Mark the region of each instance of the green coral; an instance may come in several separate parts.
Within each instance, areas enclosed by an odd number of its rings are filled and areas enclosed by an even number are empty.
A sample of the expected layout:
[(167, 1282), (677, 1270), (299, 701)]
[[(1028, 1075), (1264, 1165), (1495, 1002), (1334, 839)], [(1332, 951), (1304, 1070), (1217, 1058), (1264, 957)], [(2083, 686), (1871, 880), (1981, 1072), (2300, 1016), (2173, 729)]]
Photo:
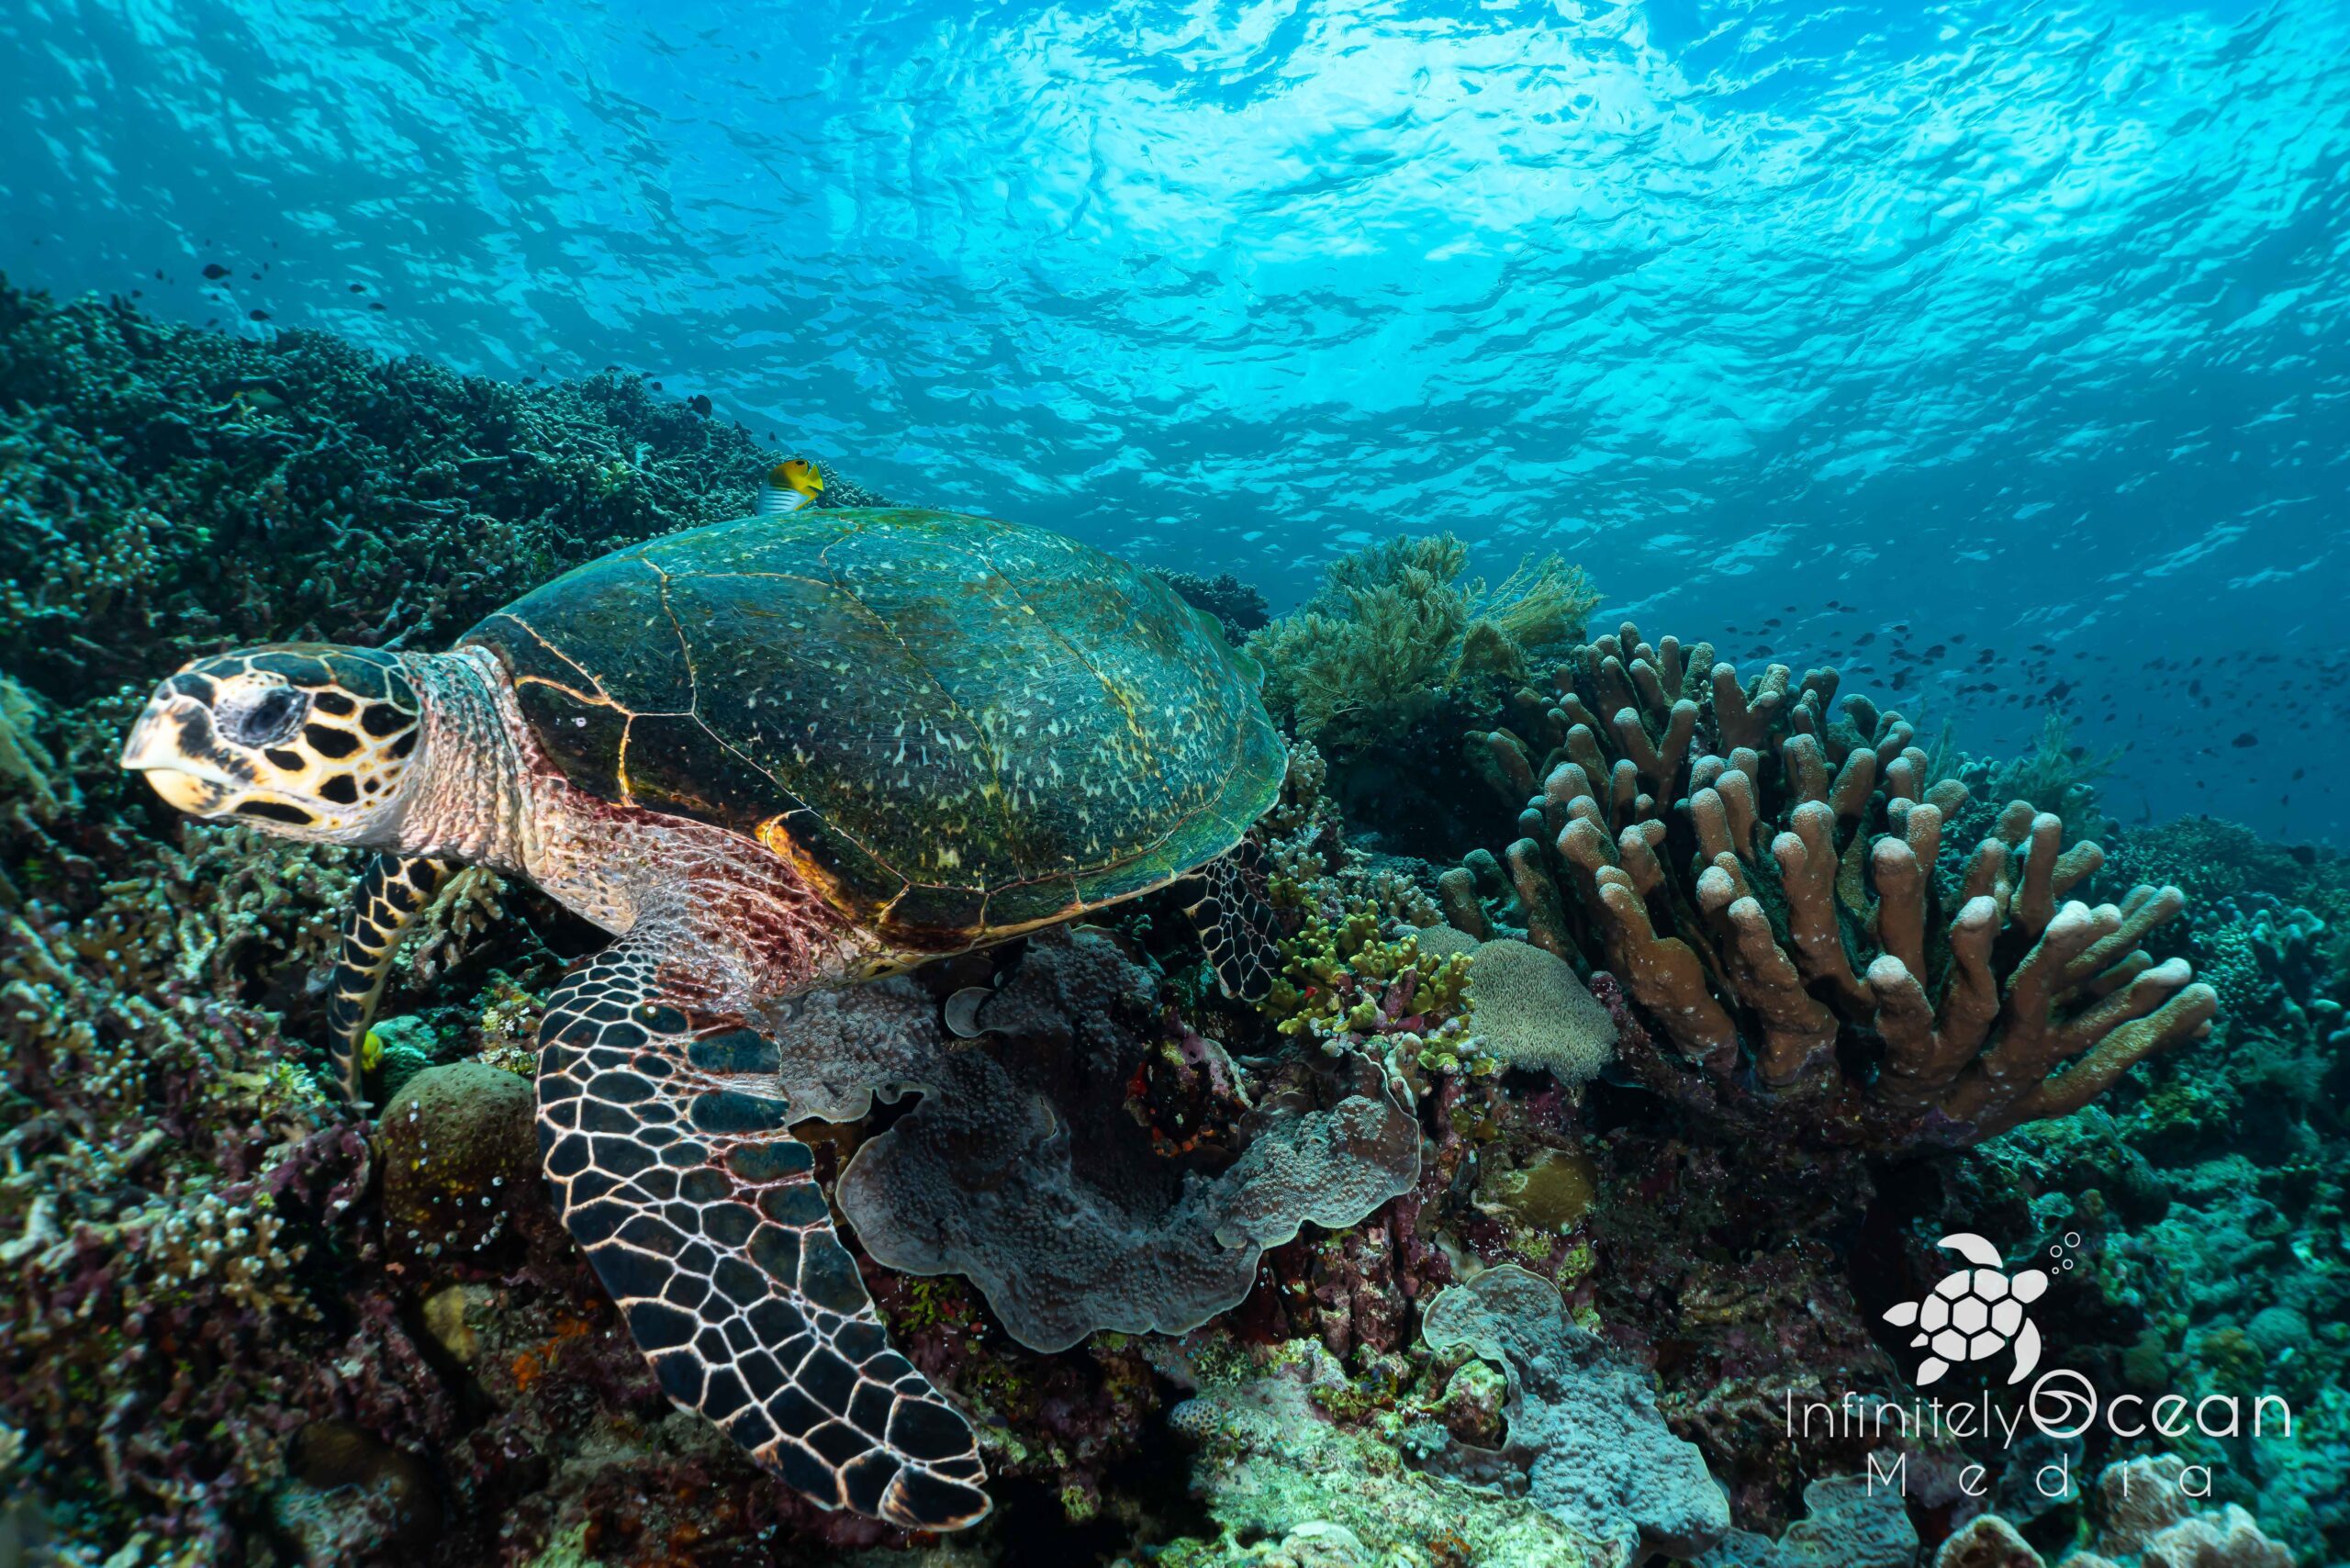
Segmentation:
[(2026, 800), (2041, 812), (2057, 814), (2066, 823), (2068, 845), (2100, 819), (2097, 785), (2113, 772), (2124, 755), (2119, 747), (2096, 754), (2072, 742), (2070, 722), (2061, 711), (2052, 709), (2046, 715), (2031, 752), (1987, 770), (1984, 788), (1975, 788), (1976, 781), (1969, 778), (1971, 796), (1985, 802)]
[(1171, 1428), (1199, 1447), (1192, 1475), (1218, 1534), (1173, 1541), (1152, 1553), (1153, 1568), (1270, 1568), (1278, 1563), (1298, 1568), (1395, 1562), (1451, 1564), (1455, 1568), (1580, 1568), (1611, 1560), (1604, 1548), (1524, 1500), (1420, 1469), (1405, 1458), (1398, 1439), (1418, 1449), (1438, 1439), (1398, 1415), (1358, 1427), (1338, 1414), (1358, 1403), (1342, 1369), (1318, 1343), (1300, 1340), (1265, 1353), (1261, 1364), (1192, 1365), (1200, 1392), (1170, 1415)]
[(1465, 1024), (1472, 1008), (1468, 957), (1422, 952), (1416, 932), (1390, 935), (1390, 923), (1371, 898), (1357, 896), (1334, 912), (1318, 902), (1308, 903), (1300, 930), (1281, 941), (1283, 968), (1261, 1006), (1282, 1034), (1320, 1040), (1328, 1052), (1361, 1046), (1375, 1036), (1410, 1036), (1418, 1053), (1454, 1057), (1468, 1043)]
[(1525, 680), (1529, 651), (1574, 639), (1599, 599), (1583, 574), (1554, 554), (1527, 558), (1508, 578), (1490, 591), (1482, 579), (1460, 580), (1467, 563), (1467, 545), (1449, 533), (1380, 543), (1331, 564), (1320, 592), (1297, 611), (1255, 633), (1248, 644), (1266, 668), (1268, 707), (1298, 735), (1340, 753), (1360, 752), (1395, 740), (1449, 700), (1483, 709)]

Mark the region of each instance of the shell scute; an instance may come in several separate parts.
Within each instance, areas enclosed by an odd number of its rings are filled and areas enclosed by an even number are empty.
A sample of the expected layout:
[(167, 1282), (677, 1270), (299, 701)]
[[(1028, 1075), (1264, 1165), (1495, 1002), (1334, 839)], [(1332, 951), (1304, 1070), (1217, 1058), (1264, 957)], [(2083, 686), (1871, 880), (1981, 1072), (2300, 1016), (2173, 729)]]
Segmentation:
[(525, 718), (550, 759), (572, 783), (601, 800), (618, 801), (623, 798), (619, 771), (631, 715), (607, 702), (584, 700), (575, 689), (536, 678), (519, 678), (514, 684), (517, 699)]
[(628, 799), (635, 803), (722, 825), (734, 826), (787, 816), (803, 810), (803, 803), (764, 771), (745, 764), (692, 714), (643, 714), (630, 720), (619, 772)]

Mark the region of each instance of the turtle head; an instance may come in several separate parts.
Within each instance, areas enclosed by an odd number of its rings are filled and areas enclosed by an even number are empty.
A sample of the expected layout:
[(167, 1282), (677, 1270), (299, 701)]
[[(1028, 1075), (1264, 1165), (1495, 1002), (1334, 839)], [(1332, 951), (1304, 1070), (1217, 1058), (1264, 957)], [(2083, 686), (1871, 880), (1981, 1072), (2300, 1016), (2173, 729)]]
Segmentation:
[(202, 819), (237, 819), (289, 837), (340, 843), (387, 843), (396, 830), (397, 800), (421, 733), (422, 703), (395, 654), (320, 644), (275, 644), (193, 660), (160, 685), (130, 732), (121, 758), (124, 768), (142, 773), (168, 804)]

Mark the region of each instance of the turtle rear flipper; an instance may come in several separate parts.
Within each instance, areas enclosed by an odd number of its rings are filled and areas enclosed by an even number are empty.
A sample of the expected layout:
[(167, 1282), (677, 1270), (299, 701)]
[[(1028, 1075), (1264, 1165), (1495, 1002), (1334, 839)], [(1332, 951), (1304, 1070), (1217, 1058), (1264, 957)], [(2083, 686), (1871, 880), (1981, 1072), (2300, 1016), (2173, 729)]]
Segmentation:
[(2042, 1340), (2037, 1325), (2027, 1319), (2021, 1326), (2013, 1344), (2014, 1366), (2008, 1382), (2011, 1384), (2023, 1382), (2037, 1366), (2042, 1349)]
[(1279, 919), (1267, 899), (1269, 863), (1261, 846), (1245, 837), (1233, 849), (1196, 868), (1177, 883), (1187, 901), (1183, 906), (1195, 929), (1222, 991), (1226, 995), (1253, 1002), (1266, 996), (1281, 966)]
[(673, 982), (689, 960), (669, 965), (669, 937), (641, 926), (558, 987), (540, 1030), (539, 1141), (565, 1224), (589, 1258), (671, 1398), (715, 1422), (760, 1463), (825, 1509), (844, 1507), (909, 1529), (958, 1529), (988, 1513), (983, 1470), (969, 1425), (889, 1342), (853, 1260), (837, 1238), (807, 1148), (786, 1132), (787, 1104), (774, 1086), (778, 1050), (735, 1015), (688, 1011), (699, 987)]
[(330, 1054), (343, 1094), (354, 1104), (364, 1104), (364, 1043), (402, 932), (438, 890), (453, 868), (443, 860), (375, 854), (363, 874), (359, 899), (345, 918), (328, 1012)]

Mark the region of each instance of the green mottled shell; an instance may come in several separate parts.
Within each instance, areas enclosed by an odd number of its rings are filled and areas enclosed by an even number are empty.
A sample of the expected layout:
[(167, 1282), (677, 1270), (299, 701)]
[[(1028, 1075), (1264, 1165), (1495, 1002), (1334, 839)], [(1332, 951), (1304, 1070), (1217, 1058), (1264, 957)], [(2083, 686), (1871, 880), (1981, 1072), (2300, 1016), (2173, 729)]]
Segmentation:
[(1255, 668), (1158, 579), (1053, 532), (974, 517), (912, 510), (814, 510), (703, 528), (620, 551), (558, 578), (480, 623), (463, 641), (491, 649), (511, 675), (523, 713), (547, 756), (573, 784), (601, 799), (722, 825), (788, 858), (845, 914), (900, 952), (957, 951), (1155, 888), (1229, 848), (1278, 794), (1286, 754), (1259, 699)]

